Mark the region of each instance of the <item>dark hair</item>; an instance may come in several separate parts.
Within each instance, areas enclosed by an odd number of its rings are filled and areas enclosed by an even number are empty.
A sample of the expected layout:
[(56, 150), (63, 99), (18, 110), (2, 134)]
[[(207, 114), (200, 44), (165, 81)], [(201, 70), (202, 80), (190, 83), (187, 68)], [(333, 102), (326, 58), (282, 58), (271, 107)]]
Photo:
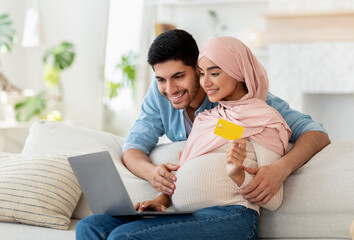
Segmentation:
[(148, 56), (148, 62), (152, 67), (156, 64), (165, 62), (169, 60), (181, 60), (186, 66), (190, 66), (195, 69), (198, 60), (199, 50), (196, 42), (192, 35), (185, 31), (179, 29), (175, 29), (161, 34), (154, 40), (149, 49)]

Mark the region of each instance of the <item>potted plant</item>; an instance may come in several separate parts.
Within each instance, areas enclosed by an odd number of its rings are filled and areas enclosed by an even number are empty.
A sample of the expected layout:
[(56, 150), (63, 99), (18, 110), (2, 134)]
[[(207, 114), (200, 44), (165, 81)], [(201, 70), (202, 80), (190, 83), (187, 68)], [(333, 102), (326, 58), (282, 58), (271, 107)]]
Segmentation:
[[(28, 97), (23, 101), (19, 102), (14, 106), (16, 114), (16, 121), (28, 121), (37, 116), (41, 118), (49, 118), (53, 120), (62, 120), (62, 115), (59, 108), (63, 98), (63, 93), (60, 78), (60, 73), (71, 66), (75, 58), (75, 49), (73, 44), (68, 42), (61, 42), (59, 45), (47, 50), (44, 55), (43, 61), (45, 65), (43, 75), (44, 81), (50, 93), (43, 91), (32, 97)], [(49, 113), (44, 113), (50, 103), (52, 105)]]
[[(14, 114), (12, 109), (13, 99), (18, 99), (22, 97), (22, 90), (18, 87), (9, 81), (3, 72), (1, 68), (1, 60), (0, 62), (0, 103), (1, 105), (0, 120), (5, 121), (10, 121), (14, 119)], [(7, 53), (11, 52), (14, 45), (15, 45), (16, 41), (15, 33), (16, 33), (15, 29), (12, 27), (13, 23), (9, 15), (5, 13), (0, 14), (0, 56)]]
[(213, 36), (214, 37), (216, 37), (220, 35), (222, 31), (228, 30), (227, 29), (227, 25), (223, 24), (220, 24), (219, 17), (216, 11), (214, 10), (208, 10), (208, 14), (210, 18), (212, 24)]
[[(114, 71), (120, 73), (118, 79), (115, 79), (114, 81), (106, 79), (104, 87), (104, 122), (105, 130), (118, 134), (121, 134), (118, 132), (116, 132), (116, 125), (121, 123), (125, 124), (128, 122), (126, 121), (132, 114), (132, 109), (128, 107), (130, 103), (125, 104), (121, 105), (122, 104), (114, 105), (118, 101), (117, 97), (122, 91), (124, 89), (129, 90), (124, 92), (124, 94), (129, 94), (126, 96), (132, 96), (132, 101), (134, 101), (136, 92), (136, 81), (137, 59), (137, 55), (131, 51), (125, 53), (120, 57), (118, 62), (115, 66)], [(124, 112), (124, 117), (117, 118), (120, 112)]]
[(129, 51), (121, 56), (118, 63), (116, 64), (115, 71), (121, 71), (122, 75), (121, 74), (121, 79), (117, 82), (106, 79), (105, 82), (105, 96), (110, 100), (111, 100), (118, 96), (119, 90), (120, 90), (124, 88), (130, 88), (132, 91), (134, 96), (136, 92), (136, 79), (137, 59), (137, 55), (131, 51)]
[(61, 101), (63, 93), (60, 78), (60, 73), (71, 66), (75, 58), (75, 49), (73, 44), (69, 42), (62, 42), (62, 43), (46, 51), (43, 58), (43, 61), (45, 65), (43, 76), (44, 78), (45, 84), (48, 88), (56, 96), (57, 100)]

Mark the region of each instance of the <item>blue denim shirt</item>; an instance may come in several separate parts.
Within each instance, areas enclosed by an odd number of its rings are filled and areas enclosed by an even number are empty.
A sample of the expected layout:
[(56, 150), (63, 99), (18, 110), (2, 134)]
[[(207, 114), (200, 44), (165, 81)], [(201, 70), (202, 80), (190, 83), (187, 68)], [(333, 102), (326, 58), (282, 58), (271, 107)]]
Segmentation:
[[(132, 148), (137, 149), (149, 154), (151, 150), (157, 143), (160, 137), (166, 134), (171, 141), (183, 141), (187, 139), (184, 123), (183, 112), (184, 109), (174, 109), (168, 100), (159, 92), (156, 81), (154, 81), (151, 85), (145, 97), (141, 107), (141, 111), (136, 121), (130, 131), (125, 141), (123, 148), (123, 152)], [(320, 131), (326, 133), (326, 132), (322, 124), (313, 121), (311, 117), (290, 108), (289, 107), (288, 103), (268, 92), (267, 98), (266, 100), (267, 104), (276, 109), (282, 116), (292, 130), (292, 135), (289, 142), (294, 142), (304, 133), (308, 131)], [(195, 113), (196, 116), (206, 109), (210, 109), (216, 106), (219, 103), (211, 103), (207, 96), (202, 104)]]

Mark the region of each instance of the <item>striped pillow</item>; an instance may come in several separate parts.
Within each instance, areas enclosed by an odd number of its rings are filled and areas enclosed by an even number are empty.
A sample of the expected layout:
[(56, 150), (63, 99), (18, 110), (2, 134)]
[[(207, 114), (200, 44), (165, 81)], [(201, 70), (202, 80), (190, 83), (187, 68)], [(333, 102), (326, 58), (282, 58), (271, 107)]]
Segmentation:
[(77, 181), (67, 160), (68, 155), (61, 154), (24, 157), (9, 154), (0, 156), (0, 221), (13, 222), (19, 222), (27, 224), (42, 226), (58, 229), (68, 230), (71, 216), (76, 206), (81, 194), (81, 190)]

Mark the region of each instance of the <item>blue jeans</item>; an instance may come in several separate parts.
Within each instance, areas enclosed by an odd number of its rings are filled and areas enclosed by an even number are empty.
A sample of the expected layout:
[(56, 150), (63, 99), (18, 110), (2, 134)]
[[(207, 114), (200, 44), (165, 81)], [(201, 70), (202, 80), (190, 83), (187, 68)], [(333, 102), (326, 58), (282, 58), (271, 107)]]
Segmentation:
[(83, 219), (76, 225), (76, 240), (91, 240), (106, 239), (111, 240), (136, 239), (168, 240), (166, 239), (185, 240), (191, 239), (198, 240), (214, 239), (212, 240), (227, 239), (240, 240), (257, 239), (258, 233), (258, 214), (253, 210), (239, 205), (224, 206), (216, 206), (200, 209), (196, 213), (188, 215), (178, 215), (162, 216), (154, 218), (130, 217), (114, 217), (107, 215), (93, 215)]

